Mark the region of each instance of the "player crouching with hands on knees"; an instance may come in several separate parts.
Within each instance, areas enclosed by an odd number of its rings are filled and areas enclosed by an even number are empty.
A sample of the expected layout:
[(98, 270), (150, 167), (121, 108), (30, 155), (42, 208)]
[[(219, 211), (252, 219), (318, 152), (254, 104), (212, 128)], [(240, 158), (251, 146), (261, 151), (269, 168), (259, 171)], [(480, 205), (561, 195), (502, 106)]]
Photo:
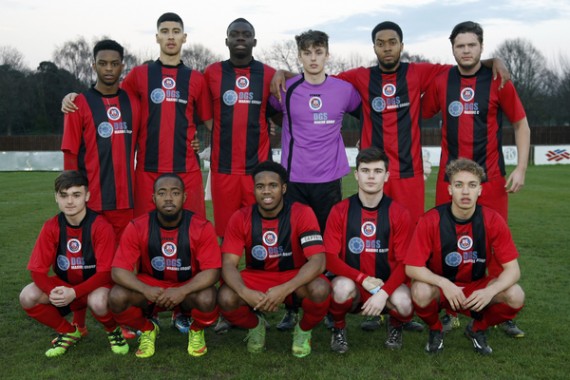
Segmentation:
[[(407, 275), (413, 279), (411, 290), (416, 314), (430, 327), (429, 340), (425, 348), (430, 353), (440, 352), (443, 348), (443, 337), (442, 326), (438, 315), (441, 308), (459, 312), (473, 318), (464, 333), (472, 342), (475, 350), (482, 355), (492, 354), (492, 348), (487, 344), (486, 333), (487, 328), (514, 318), (524, 305), (524, 292), (517, 282), (520, 277), (517, 251), (506, 223), (499, 213), (476, 203), (481, 193), (481, 183), (485, 175), (483, 169), (473, 161), (464, 158), (460, 158), (449, 163), (446, 168), (446, 174), (449, 179), (449, 190), (451, 202), (436, 207), (425, 214), (418, 222), (405, 262)], [(501, 265), (503, 270), (498, 277), (489, 276), (488, 271), (489, 265)]]

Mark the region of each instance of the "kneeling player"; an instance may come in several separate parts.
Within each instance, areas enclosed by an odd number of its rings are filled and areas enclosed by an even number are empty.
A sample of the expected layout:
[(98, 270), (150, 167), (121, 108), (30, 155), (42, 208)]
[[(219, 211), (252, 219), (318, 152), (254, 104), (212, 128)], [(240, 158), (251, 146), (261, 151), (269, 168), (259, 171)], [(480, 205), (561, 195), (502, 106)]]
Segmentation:
[[(447, 165), (446, 174), (450, 181), (449, 190), (452, 200), (429, 211), (418, 222), (405, 262), (406, 272), (414, 281), (411, 288), (416, 314), (424, 320), (430, 329), (426, 351), (434, 353), (443, 350), (443, 330), (438, 314), (442, 307), (473, 317), (464, 334), (471, 340), (476, 351), (484, 355), (492, 354), (492, 349), (487, 343), (485, 331), (488, 327), (513, 319), (524, 304), (524, 292), (517, 282), (520, 276), (517, 251), (506, 223), (498, 212), (476, 204), (481, 192), (481, 183), (484, 177), (484, 170), (472, 160), (460, 158)], [(496, 277), (488, 275), (489, 264), (498, 262), (504, 270)]]
[(362, 150), (357, 156), (355, 176), (358, 186), (358, 193), (346, 199), (334, 206), (328, 219), (325, 236), (325, 244), (327, 255), (327, 269), (337, 276), (331, 282), (332, 290), (330, 313), (334, 321), (334, 327), (331, 339), (331, 350), (342, 354), (348, 350), (345, 315), (349, 312), (360, 312), (369, 316), (378, 316), (387, 309), (390, 316), (388, 326), (388, 337), (384, 345), (391, 349), (400, 349), (402, 345), (402, 336), (403, 324), (410, 321), (413, 311), (409, 288), (404, 284), (405, 277), (403, 261), (412, 232), (412, 222), (408, 211), (383, 193), (383, 187), (389, 176), (388, 167), (388, 159), (380, 149), (373, 147)]
[[(88, 208), (86, 204), (89, 198), (87, 178), (78, 171), (64, 171), (55, 179), (55, 198), (61, 212), (45, 223), (37, 240), (28, 265), (33, 281), (23, 289), (20, 295), (20, 303), (28, 315), (43, 324), (54, 329), (59, 335), (52, 341), (53, 347), (44, 353), (49, 357), (56, 357), (62, 355), (82, 338), (78, 328), (67, 321), (64, 316), (73, 311), (82, 310), (88, 307), (96, 320), (103, 324), (113, 352), (117, 354), (128, 354), (129, 347), (107, 306), (108, 296), (111, 285), (110, 271), (115, 247), (115, 235), (112, 227), (104, 218)], [(47, 276), (51, 266), (56, 276)]]
[[(291, 303), (294, 297), (300, 300), (304, 315), (294, 329), (292, 352), (295, 357), (305, 357), (311, 353), (311, 331), (324, 317), (328, 309), (330, 288), (328, 281), (322, 274), (325, 269), (325, 253), (317, 219), (309, 207), (300, 203), (285, 201), (283, 197), (286, 191), (287, 174), (283, 166), (266, 160), (253, 170), (254, 189), (256, 204), (241, 209), (234, 213), (228, 224), (222, 248), (223, 256), (222, 275), (224, 282), (219, 291), (218, 300), (223, 316), (232, 324), (249, 330), (247, 347), (250, 353), (262, 352), (265, 347), (265, 322), (252, 311), (273, 312), (284, 302)], [(245, 248), (245, 269), (239, 272), (237, 268)]]
[(161, 310), (170, 310), (177, 306), (187, 315), (191, 314), (193, 320), (189, 332), (188, 353), (192, 356), (203, 356), (207, 351), (203, 329), (217, 321), (216, 290), (214, 284), (218, 281), (221, 264), (221, 256), (213, 226), (205, 219), (183, 208), (186, 197), (183, 181), (175, 174), (161, 174), (154, 184), (153, 199), (156, 209), (133, 220), (125, 230), (113, 263), (112, 274), (115, 285), (111, 291), (109, 301), (111, 309), (117, 321), (141, 332), (140, 343), (136, 356), (140, 358), (147, 358), (154, 355), (156, 338), (159, 332), (159, 326), (143, 315), (152, 315), (155, 307)]

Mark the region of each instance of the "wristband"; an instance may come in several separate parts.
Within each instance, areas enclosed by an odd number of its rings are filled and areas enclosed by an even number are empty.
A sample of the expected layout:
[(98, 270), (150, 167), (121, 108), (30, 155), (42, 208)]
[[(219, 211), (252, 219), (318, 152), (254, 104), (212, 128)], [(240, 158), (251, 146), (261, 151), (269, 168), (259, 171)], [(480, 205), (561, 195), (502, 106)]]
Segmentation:
[(381, 290), (381, 286), (376, 286), (376, 287), (370, 290), (369, 289), (369, 293), (373, 295), (377, 293)]

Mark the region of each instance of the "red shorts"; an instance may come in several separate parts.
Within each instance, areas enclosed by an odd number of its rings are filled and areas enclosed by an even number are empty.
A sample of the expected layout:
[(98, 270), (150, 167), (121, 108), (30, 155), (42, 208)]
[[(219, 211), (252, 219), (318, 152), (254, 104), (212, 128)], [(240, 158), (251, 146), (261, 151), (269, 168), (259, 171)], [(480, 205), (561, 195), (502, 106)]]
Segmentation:
[(223, 237), (228, 222), (233, 213), (243, 207), (250, 205), (255, 204), (254, 187), (253, 179), (251, 175), (236, 175), (211, 172), (211, 185), (212, 201), (215, 224), (216, 233), (219, 237)]
[(384, 193), (394, 200), (408, 209), (410, 214), (413, 225), (415, 225), (420, 217), (424, 214), (425, 190), (425, 185), (423, 175), (417, 175), (411, 178), (401, 178), (395, 179), (390, 177), (384, 186)]
[(137, 273), (137, 279), (147, 285), (153, 287), (169, 288), (182, 286), (186, 282), (174, 282), (166, 281), (154, 278), (152, 275), (145, 273)]
[[(481, 195), (478, 199), (477, 203), (497, 211), (507, 222), (508, 214), (508, 194), (505, 188), (506, 180), (504, 177), (498, 177), (482, 183), (482, 188)], [(436, 206), (452, 201), (449, 192), (449, 182), (444, 181), (444, 172), (442, 172), (440, 167), (436, 188)]]
[[(89, 293), (81, 297), (76, 298), (68, 305), (64, 307), (56, 307), (61, 316), (65, 316), (71, 312), (74, 311), (86, 309), (88, 305), (87, 300), (88, 302), (88, 297), (90, 293)], [(74, 286), (56, 276), (50, 276), (50, 280), (54, 281), (57, 286), (73, 287)], [(100, 286), (109, 289), (113, 286), (111, 284), (107, 284), (102, 286)]]
[[(152, 198), (154, 181), (163, 173), (159, 173), (140, 171), (135, 171), (135, 190), (134, 195), (135, 201), (134, 218), (156, 209)], [(204, 192), (201, 171), (186, 173), (176, 173), (183, 180), (187, 197), (183, 207), (205, 218), (206, 217), (205, 210)]]
[[(474, 291), (486, 288), (488, 286), (489, 282), (495, 279), (496, 277), (488, 276), (479, 280), (466, 284), (460, 284), (456, 283), (457, 286), (463, 287), (463, 293), (467, 299)], [(440, 309), (446, 309), (447, 311), (454, 312), (440, 287), (440, 299), (439, 303)], [(470, 316), (472, 311), (468, 309), (466, 310), (461, 309), (456, 311), (457, 312)]]
[(115, 233), (116, 239), (116, 244), (118, 245), (123, 232), (125, 228), (128, 224), (134, 217), (134, 213), (133, 209), (123, 209), (121, 210), (109, 210), (101, 211), (100, 214), (104, 216), (107, 221), (112, 225)]

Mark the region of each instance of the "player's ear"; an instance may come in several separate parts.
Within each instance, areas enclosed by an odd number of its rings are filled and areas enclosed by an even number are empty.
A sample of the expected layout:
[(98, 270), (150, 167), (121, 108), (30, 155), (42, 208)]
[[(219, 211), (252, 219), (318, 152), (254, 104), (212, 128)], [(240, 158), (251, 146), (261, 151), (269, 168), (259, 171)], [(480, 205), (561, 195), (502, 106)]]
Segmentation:
[(452, 195), (452, 187), (450, 183), (448, 186), (448, 192), (451, 197)]
[(384, 182), (386, 182), (384, 183), (388, 182), (390, 176), (390, 172), (388, 171), (386, 171), (386, 174)]
[(184, 192), (183, 197), (183, 205), (186, 201), (187, 199), (187, 195), (188, 196), (186, 192)]
[(287, 189), (287, 184), (285, 183), (283, 184), (282, 185), (282, 194), (284, 195), (286, 193)]
[(87, 189), (85, 201), (88, 202), (90, 198), (90, 193)]

